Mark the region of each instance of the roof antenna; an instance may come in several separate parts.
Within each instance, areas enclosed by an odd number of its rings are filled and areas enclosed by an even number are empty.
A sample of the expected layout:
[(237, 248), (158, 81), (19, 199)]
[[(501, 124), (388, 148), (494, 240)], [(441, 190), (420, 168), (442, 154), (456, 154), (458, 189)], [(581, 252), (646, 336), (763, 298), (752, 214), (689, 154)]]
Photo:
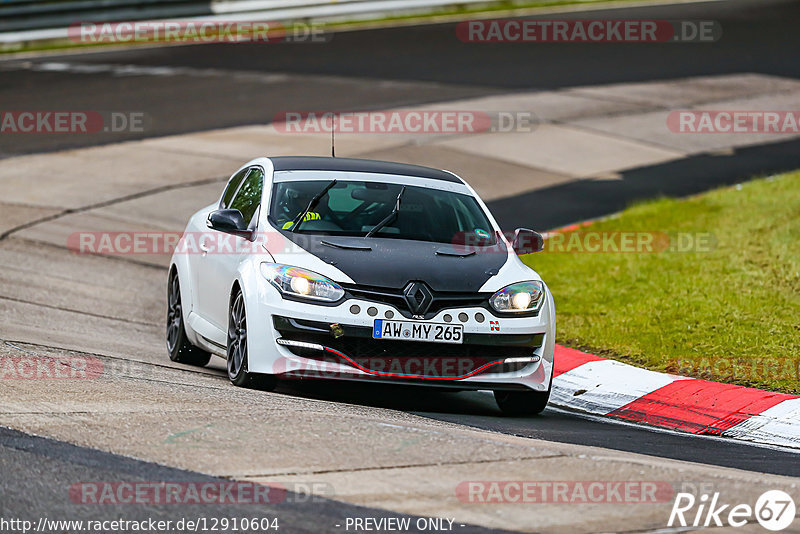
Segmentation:
[(335, 141), (336, 119), (336, 113), (334, 113), (332, 119), (332, 123), (333, 125), (331, 133), (331, 153), (333, 158), (337, 157), (336, 156), (335, 151)]

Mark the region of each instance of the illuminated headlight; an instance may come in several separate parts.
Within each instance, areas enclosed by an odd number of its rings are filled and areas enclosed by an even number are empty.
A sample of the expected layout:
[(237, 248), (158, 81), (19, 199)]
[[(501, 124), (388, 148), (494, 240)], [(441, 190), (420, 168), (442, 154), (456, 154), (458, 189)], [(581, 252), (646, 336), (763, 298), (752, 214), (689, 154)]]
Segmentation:
[(268, 281), (280, 291), (282, 295), (317, 301), (332, 302), (337, 302), (344, 296), (345, 292), (339, 285), (323, 276), (318, 274), (298, 267), (277, 264), (261, 263), (261, 271)]
[(495, 293), (490, 299), (490, 304), (494, 310), (503, 313), (520, 313), (537, 311), (541, 306), (544, 300), (544, 286), (542, 282), (538, 281), (530, 281), (512, 284)]

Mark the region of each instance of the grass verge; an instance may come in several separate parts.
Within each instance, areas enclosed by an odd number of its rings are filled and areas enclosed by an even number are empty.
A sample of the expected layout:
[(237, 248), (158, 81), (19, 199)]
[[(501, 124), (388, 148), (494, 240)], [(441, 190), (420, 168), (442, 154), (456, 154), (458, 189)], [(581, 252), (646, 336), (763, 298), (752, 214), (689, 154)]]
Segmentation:
[[(662, 199), (634, 205), (616, 217), (549, 239), (544, 252), (522, 258), (547, 281), (556, 299), (559, 343), (655, 370), (783, 392), (800, 394), (800, 170), (706, 193), (685, 200)], [(616, 252), (627, 242), (630, 252)]]

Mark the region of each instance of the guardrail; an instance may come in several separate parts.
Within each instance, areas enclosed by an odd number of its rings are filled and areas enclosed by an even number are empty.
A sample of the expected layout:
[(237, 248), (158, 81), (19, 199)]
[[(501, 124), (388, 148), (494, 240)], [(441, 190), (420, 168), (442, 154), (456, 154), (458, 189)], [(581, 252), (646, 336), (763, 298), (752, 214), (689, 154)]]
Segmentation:
[(193, 16), (213, 14), (208, 0), (68, 0), (55, 2), (40, 0), (15, 0), (0, 3), (0, 32), (65, 27), (77, 21), (112, 21)]
[(96, 22), (169, 19), (191, 17), (200, 20), (263, 20), (278, 21), (301, 20), (330, 20), (429, 12), (437, 8), (470, 4), (493, 4), (500, 0), (143, 0), (0, 0), (0, 43), (66, 38), (69, 25), (82, 21)]

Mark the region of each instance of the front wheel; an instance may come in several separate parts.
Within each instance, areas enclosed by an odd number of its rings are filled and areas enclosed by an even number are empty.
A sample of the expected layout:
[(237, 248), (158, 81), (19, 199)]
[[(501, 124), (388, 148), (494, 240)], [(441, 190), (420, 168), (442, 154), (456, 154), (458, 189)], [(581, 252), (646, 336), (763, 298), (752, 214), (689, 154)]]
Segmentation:
[(235, 385), (241, 387), (247, 387), (272, 390), (275, 386), (275, 380), (271, 377), (263, 375), (258, 375), (248, 372), (248, 353), (247, 320), (245, 305), (241, 289), (237, 288), (230, 307), (228, 332), (227, 349), (227, 370), (230, 381)]
[(511, 391), (495, 390), (494, 394), (497, 405), (505, 415), (514, 416), (535, 415), (541, 413), (546, 407), (548, 403), (550, 395), (550, 390), (545, 392), (533, 391)]
[(168, 291), (168, 308), (166, 330), (166, 343), (170, 359), (174, 362), (197, 366), (205, 366), (210, 362), (211, 354), (191, 344), (186, 335), (183, 317), (179, 278), (177, 271), (173, 270), (169, 278)]

